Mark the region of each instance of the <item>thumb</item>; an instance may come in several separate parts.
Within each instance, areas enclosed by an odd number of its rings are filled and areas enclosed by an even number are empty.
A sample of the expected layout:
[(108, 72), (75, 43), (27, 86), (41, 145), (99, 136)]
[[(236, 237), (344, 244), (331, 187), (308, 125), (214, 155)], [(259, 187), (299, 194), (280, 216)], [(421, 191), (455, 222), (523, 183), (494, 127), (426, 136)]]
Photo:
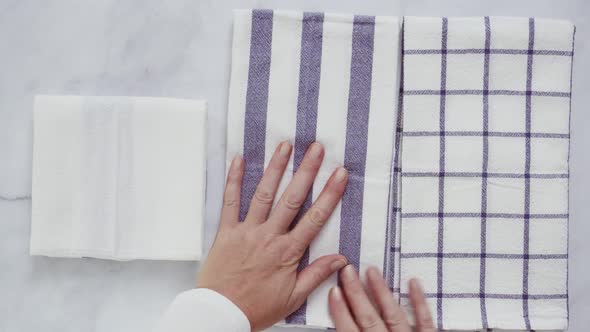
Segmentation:
[(298, 274), (295, 286), (290, 299), (292, 312), (302, 305), (310, 293), (314, 290), (323, 282), (330, 277), (333, 273), (338, 271), (348, 264), (346, 257), (338, 254), (333, 254), (320, 257), (315, 260)]

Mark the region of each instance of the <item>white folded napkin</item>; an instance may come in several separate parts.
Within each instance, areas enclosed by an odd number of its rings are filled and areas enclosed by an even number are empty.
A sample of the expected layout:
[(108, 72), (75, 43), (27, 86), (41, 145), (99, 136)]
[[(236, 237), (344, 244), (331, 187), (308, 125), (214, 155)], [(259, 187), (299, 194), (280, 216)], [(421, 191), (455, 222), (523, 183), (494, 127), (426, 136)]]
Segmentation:
[(403, 68), (403, 137), (401, 163), (401, 243), (400, 278), (396, 287), (401, 287), (402, 304), (407, 305), (407, 279), (417, 276), (422, 280), (438, 329), (566, 329), (568, 320), (567, 291), (568, 163), (570, 92), (574, 27), (568, 22), (527, 18), (428, 18), (406, 17), (404, 23)]
[(206, 105), (204, 101), (139, 97), (38, 96), (35, 100), (34, 123), (31, 254), (58, 257), (91, 257), (119, 260), (144, 259), (179, 260), (200, 260), (205, 187), (206, 151)]
[[(228, 165), (237, 153), (244, 156), (246, 168), (241, 201), (243, 218), (264, 168), (267, 164), (275, 147), (283, 140), (290, 140), (294, 145), (294, 154), (278, 191), (283, 191), (297, 168), (308, 146), (315, 141), (323, 143), (326, 148), (324, 161), (306, 207), (316, 198), (333, 170), (342, 165), (348, 169), (350, 178), (345, 195), (317, 239), (312, 243), (303, 265), (323, 255), (341, 252), (362, 272), (369, 264), (383, 268), (387, 265), (389, 186), (396, 116), (400, 21), (394, 17), (380, 17), (256, 10), (235, 12), (231, 78), (228, 117), (228, 138), (227, 161)], [(337, 284), (334, 275), (312, 294), (305, 305), (287, 319), (285, 323), (321, 327), (332, 327), (327, 301), (329, 288)]]

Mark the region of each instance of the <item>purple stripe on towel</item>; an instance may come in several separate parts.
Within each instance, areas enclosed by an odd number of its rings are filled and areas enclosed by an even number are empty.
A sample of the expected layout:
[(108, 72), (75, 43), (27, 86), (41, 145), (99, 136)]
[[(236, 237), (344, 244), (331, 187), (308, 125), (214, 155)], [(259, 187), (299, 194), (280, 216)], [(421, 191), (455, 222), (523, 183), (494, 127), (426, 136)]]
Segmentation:
[(244, 129), (244, 137), (243, 156), (245, 164), (245, 175), (241, 191), (240, 210), (240, 222), (245, 219), (250, 203), (257, 185), (261, 178), (264, 170), (266, 122), (271, 55), (273, 19), (273, 12), (269, 10), (253, 10), (252, 12), (249, 66)]
[[(321, 13), (304, 13), (303, 17), (302, 28), (299, 83), (297, 113), (296, 134), (294, 148), (294, 172), (298, 169), (302, 161), (308, 147), (316, 140), (317, 112), (320, 81), (324, 15)], [(306, 323), (306, 302), (286, 319), (286, 323), (305, 325)], [(308, 210), (312, 203), (312, 190), (310, 190), (297, 219), (301, 216)], [(309, 264), (309, 249), (307, 249), (300, 262), (298, 269), (300, 270)], [(293, 225), (298, 221), (296, 220)]]
[[(475, 172), (446, 172), (442, 173), (438, 172), (402, 172), (403, 177), (440, 177), (442, 176), (447, 177), (470, 178), (484, 177), (489, 178), (523, 178), (526, 176), (522, 173), (503, 173), (487, 172), (483, 173)], [(549, 179), (567, 178), (569, 177), (568, 173), (557, 173), (553, 174), (535, 173), (531, 173), (528, 175), (530, 178)]]
[(340, 234), (340, 243), (339, 250), (355, 268), (359, 268), (362, 223), (364, 181), (368, 134), (368, 126), (371, 92), (375, 18), (371, 16), (355, 16), (353, 25), (350, 81), (345, 150), (344, 167), (350, 172), (349, 181), (342, 199)]
[[(404, 78), (404, 32), (404, 27), (402, 22), (401, 52), (400, 71), (397, 115), (395, 133), (395, 141), (393, 155), (393, 160), (390, 181), (390, 190), (389, 194), (392, 196), (389, 200), (391, 203), (388, 213), (388, 224), (386, 245), (395, 249), (391, 251), (386, 249), (389, 256), (389, 267), (387, 267), (387, 260), (384, 264), (384, 271), (387, 270), (389, 274), (386, 280), (390, 289), (395, 289), (396, 265), (395, 267), (396, 257), (396, 250), (401, 253), (401, 248), (397, 248), (397, 238), (402, 235), (397, 233), (397, 224), (402, 222), (397, 218), (400, 211), (401, 200), (399, 194), (402, 171), (400, 160), (401, 154), (401, 140), (403, 129), (403, 100)], [(401, 267), (399, 266), (396, 268), (401, 271)], [(399, 264), (401, 266), (401, 258)]]
[[(483, 53), (492, 54), (519, 55), (525, 55), (529, 54), (529, 50), (513, 49), (493, 49), (486, 48), (482, 49), (447, 49), (445, 54), (485, 54)], [(533, 50), (534, 55), (566, 56), (573, 56), (573, 51), (547, 50)], [(412, 55), (441, 54), (442, 51), (438, 49), (414, 49), (403, 51), (403, 54)]]
[[(463, 299), (477, 298), (484, 297), (490, 299), (506, 299), (519, 300), (523, 299), (532, 300), (545, 300), (566, 299), (568, 295), (566, 294), (540, 294), (530, 295), (526, 296), (522, 294), (509, 294), (489, 293), (485, 294), (475, 293), (445, 293), (441, 294), (433, 293), (425, 293), (425, 298), (440, 298)], [(410, 294), (404, 293), (399, 296), (403, 298), (408, 298)]]
[[(452, 253), (442, 253), (443, 258), (475, 258), (498, 259), (523, 259), (525, 256), (522, 254), (491, 253), (467, 253), (456, 252)], [(529, 259), (539, 260), (560, 259), (565, 259), (569, 258), (567, 254), (530, 254), (526, 257)], [(439, 254), (435, 252), (430, 253), (426, 252), (421, 252), (417, 253), (402, 253), (401, 257), (405, 259), (433, 258), (437, 258)]]
[[(487, 213), (486, 218), (520, 219), (526, 218), (525, 216), (529, 219), (565, 219), (570, 216), (567, 214), (528, 214), (528, 215), (516, 213)], [(448, 218), (481, 218), (481, 212), (448, 212), (442, 214), (443, 217)], [(419, 212), (417, 213), (402, 213), (402, 218), (435, 218), (440, 217), (440, 213), (436, 212)]]
[[(525, 195), (524, 202), (524, 232), (523, 251), (524, 255), (523, 262), (523, 315), (526, 329), (530, 330), (531, 326), (529, 317), (528, 294), (528, 283), (529, 261), (528, 259), (529, 251), (530, 203), (530, 179), (529, 175), (531, 167), (531, 139), (528, 135), (525, 139)], [(533, 57), (535, 27), (534, 26), (534, 18), (529, 18), (529, 43), (528, 47), (529, 53), (527, 59), (527, 70), (526, 89), (527, 89), (525, 109), (526, 117), (526, 132), (530, 134), (531, 128), (531, 110), (532, 97), (530, 91), (532, 91)]]
[(439, 135), (462, 137), (473, 137), (484, 136), (484, 134), (489, 137), (524, 137), (528, 136), (534, 138), (554, 138), (569, 139), (570, 135), (569, 134), (547, 133), (538, 133), (532, 132), (528, 133), (514, 132), (505, 132), (489, 131), (486, 133), (475, 131), (447, 131), (443, 132), (437, 131), (405, 131), (402, 135), (407, 137), (426, 136), (441, 136)]
[[(572, 42), (571, 46), (572, 52), (572, 57), (570, 65), (570, 79), (569, 90), (571, 95), (572, 90), (573, 76), (573, 55), (575, 47), (575, 38), (576, 28), (574, 25), (574, 30), (572, 36)], [(566, 293), (567, 295), (566, 300), (567, 312), (567, 316), (568, 322), (570, 317), (569, 296), (569, 259), (566, 263)], [(571, 96), (569, 100), (568, 111), (568, 133), (571, 132)], [(569, 176), (570, 168), (569, 164), (571, 149), (571, 144), (568, 138), (568, 154), (567, 158), (568, 162), (568, 167), (567, 171)], [(567, 251), (569, 254), (569, 220), (568, 220), (566, 233), (567, 237), (566, 244), (567, 242)], [(570, 184), (568, 180), (567, 199), (568, 203), (569, 203), (570, 191)], [(567, 211), (569, 215), (569, 204), (568, 204)]]
[[(444, 177), (439, 177), (438, 227), (437, 251), (440, 255), (437, 259), (437, 294), (440, 294), (437, 297), (437, 325), (439, 329), (443, 329), (443, 313), (442, 296), (440, 296), (443, 292), (443, 262), (442, 253), (444, 253), (443, 238), (444, 240)], [(447, 57), (446, 53), (448, 33), (448, 19), (443, 16), (442, 21), (441, 46), (441, 60), (440, 105), (440, 117), (439, 121), (441, 134), (445, 132), (445, 119), (446, 97), (446, 77)], [(445, 135), (440, 135), (439, 155), (440, 159), (439, 164), (439, 172), (445, 173)]]
[[(482, 98), (483, 108), (483, 132), (482, 163), (481, 194), (481, 211), (482, 213), (480, 227), (480, 241), (481, 245), (480, 270), (480, 294), (486, 294), (486, 261), (487, 237), (486, 233), (487, 229), (487, 191), (488, 151), (488, 137), (489, 99), (488, 93), (489, 87), (490, 57), (490, 37), (491, 33), (490, 28), (490, 21), (489, 17), (484, 17), (485, 31), (485, 45), (483, 79), (483, 87), (484, 93)], [(488, 324), (485, 297), (480, 297), (480, 304), (482, 324), (484, 329), (488, 329)]]
[[(569, 92), (541, 91), (535, 91), (527, 90), (529, 91), (507, 90), (488, 90), (486, 93), (490, 95), (503, 95), (510, 96), (523, 95), (521, 96), (527, 95), (553, 97), (560, 97), (569, 98), (572, 94)], [(444, 92), (445, 95), (481, 95), (485, 92), (483, 90), (471, 89), (473, 90), (466, 89), (462, 89), (458, 90), (456, 89), (454, 90), (405, 90), (404, 93), (406, 95), (439, 95)], [(446, 52), (445, 55), (446, 58)]]

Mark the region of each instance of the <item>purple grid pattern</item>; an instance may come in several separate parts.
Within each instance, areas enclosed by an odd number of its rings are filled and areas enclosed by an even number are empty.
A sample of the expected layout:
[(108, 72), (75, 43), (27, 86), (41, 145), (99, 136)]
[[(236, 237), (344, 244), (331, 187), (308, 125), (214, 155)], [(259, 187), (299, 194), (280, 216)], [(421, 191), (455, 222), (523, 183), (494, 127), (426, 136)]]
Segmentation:
[[(400, 83), (400, 114), (407, 113), (402, 103), (403, 97), (407, 95), (424, 96), (439, 96), (440, 108), (439, 130), (429, 131), (416, 131), (407, 126), (398, 125), (402, 137), (439, 137), (439, 170), (402, 170), (404, 162), (403, 157), (398, 163), (394, 163), (394, 174), (393, 183), (401, 188), (402, 195), (404, 190), (400, 181), (396, 183), (395, 174), (399, 174), (401, 179), (413, 177), (438, 178), (438, 211), (408, 211), (407, 207), (401, 208), (402, 203), (394, 200), (392, 210), (400, 213), (401, 220), (392, 215), (392, 226), (401, 221), (421, 223), (424, 218), (437, 219), (438, 229), (436, 252), (410, 252), (394, 245), (389, 246), (392, 253), (400, 252), (400, 261), (397, 267), (391, 266), (393, 276), (406, 259), (430, 260), (435, 259), (437, 272), (435, 292), (425, 294), (436, 301), (437, 324), (439, 329), (443, 329), (445, 316), (443, 299), (451, 298), (460, 299), (479, 299), (482, 323), (481, 328), (488, 328), (488, 314), (486, 306), (486, 299), (500, 299), (522, 302), (522, 318), (527, 329), (534, 327), (529, 316), (529, 301), (538, 300), (556, 300), (567, 299), (567, 283), (565, 294), (530, 294), (529, 289), (530, 278), (529, 261), (567, 260), (567, 253), (538, 254), (530, 252), (530, 224), (538, 220), (549, 220), (557, 222), (569, 219), (569, 213), (531, 213), (531, 179), (569, 179), (569, 173), (533, 173), (531, 168), (532, 140), (537, 139), (564, 139), (569, 141), (570, 133), (536, 132), (532, 131), (533, 97), (538, 96), (571, 99), (571, 85), (569, 91), (549, 91), (533, 90), (533, 57), (541, 56), (573, 57), (573, 44), (572, 51), (553, 50), (534, 50), (534, 37), (535, 22), (532, 18), (528, 20), (529, 43), (522, 49), (493, 49), (490, 42), (493, 30), (490, 26), (489, 17), (484, 17), (482, 22), (485, 27), (485, 44), (483, 49), (447, 49), (449, 19), (442, 18), (441, 49), (405, 49), (405, 43), (402, 36), (402, 70), (407, 56), (441, 55), (441, 88), (437, 90), (404, 90), (404, 85)], [(445, 102), (448, 95), (462, 96), (467, 95), (482, 96), (483, 118), (481, 131), (445, 131)], [(483, 89), (446, 89), (447, 74), (446, 59), (449, 54), (481, 54), (484, 61)], [(446, 172), (445, 167), (445, 138), (450, 136), (459, 137), (482, 137), (482, 172), (462, 171)], [(524, 131), (516, 132), (488, 131), (489, 101), (490, 96), (523, 96), (525, 100), (525, 108), (522, 113), (526, 118)], [(526, 79), (526, 87), (523, 91), (490, 89), (490, 58), (492, 54), (513, 55), (523, 55), (527, 62)], [(509, 137), (522, 138), (525, 145), (524, 171), (516, 172), (489, 172), (487, 164), (489, 159), (488, 151), (489, 137)], [(445, 178), (481, 178), (481, 212), (445, 212), (444, 184)], [(522, 179), (524, 184), (524, 213), (506, 213), (502, 211), (488, 212), (487, 185), (490, 178)], [(480, 228), (480, 252), (445, 252), (443, 240), (445, 233), (444, 218), (479, 218)], [(443, 264), (446, 259), (476, 259), (480, 261), (479, 293), (445, 292), (443, 273)], [(522, 261), (523, 271), (522, 292), (500, 294), (489, 291), (486, 287), (487, 260), (513, 260)], [(492, 251), (487, 247), (487, 237), (486, 230), (488, 222), (497, 219), (510, 219), (505, 222), (523, 223), (523, 247), (520, 253), (500, 253)], [(391, 281), (394, 291), (400, 291), (399, 279), (396, 284)], [(407, 294), (401, 291), (400, 298), (407, 298)], [(403, 153), (403, 141), (397, 153)]]

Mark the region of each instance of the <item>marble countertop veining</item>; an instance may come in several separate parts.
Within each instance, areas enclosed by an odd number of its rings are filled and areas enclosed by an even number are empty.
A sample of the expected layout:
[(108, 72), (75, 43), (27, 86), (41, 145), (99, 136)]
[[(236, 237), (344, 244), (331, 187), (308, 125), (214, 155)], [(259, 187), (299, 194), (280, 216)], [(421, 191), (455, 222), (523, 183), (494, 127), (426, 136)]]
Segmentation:
[[(590, 215), (586, 190), (590, 187), (590, 130), (589, 95), (590, 81), (590, 2), (585, 0), (554, 1), (550, 0), (367, 0), (287, 1), (275, 0), (197, 0), (130, 0), (126, 1), (106, 0), (85, 1), (67, 0), (0, 0), (0, 208), (0, 332), (27, 331), (69, 331), (126, 332), (150, 330), (167, 304), (179, 292), (193, 286), (198, 263), (139, 261), (124, 263), (90, 259), (54, 259), (28, 256), (31, 200), (32, 104), (34, 94), (127, 95), (178, 97), (209, 100), (208, 173), (206, 242), (210, 243), (214, 235), (220, 206), (223, 181), (226, 107), (230, 59), (232, 9), (253, 7), (396, 15), (447, 16), (473, 16), (490, 15), (555, 17), (569, 19), (577, 25), (571, 144), (570, 231), (570, 331), (585, 331), (590, 324), (590, 268), (586, 262), (589, 253)], [(273, 328), (277, 331), (294, 331), (299, 330)]]

